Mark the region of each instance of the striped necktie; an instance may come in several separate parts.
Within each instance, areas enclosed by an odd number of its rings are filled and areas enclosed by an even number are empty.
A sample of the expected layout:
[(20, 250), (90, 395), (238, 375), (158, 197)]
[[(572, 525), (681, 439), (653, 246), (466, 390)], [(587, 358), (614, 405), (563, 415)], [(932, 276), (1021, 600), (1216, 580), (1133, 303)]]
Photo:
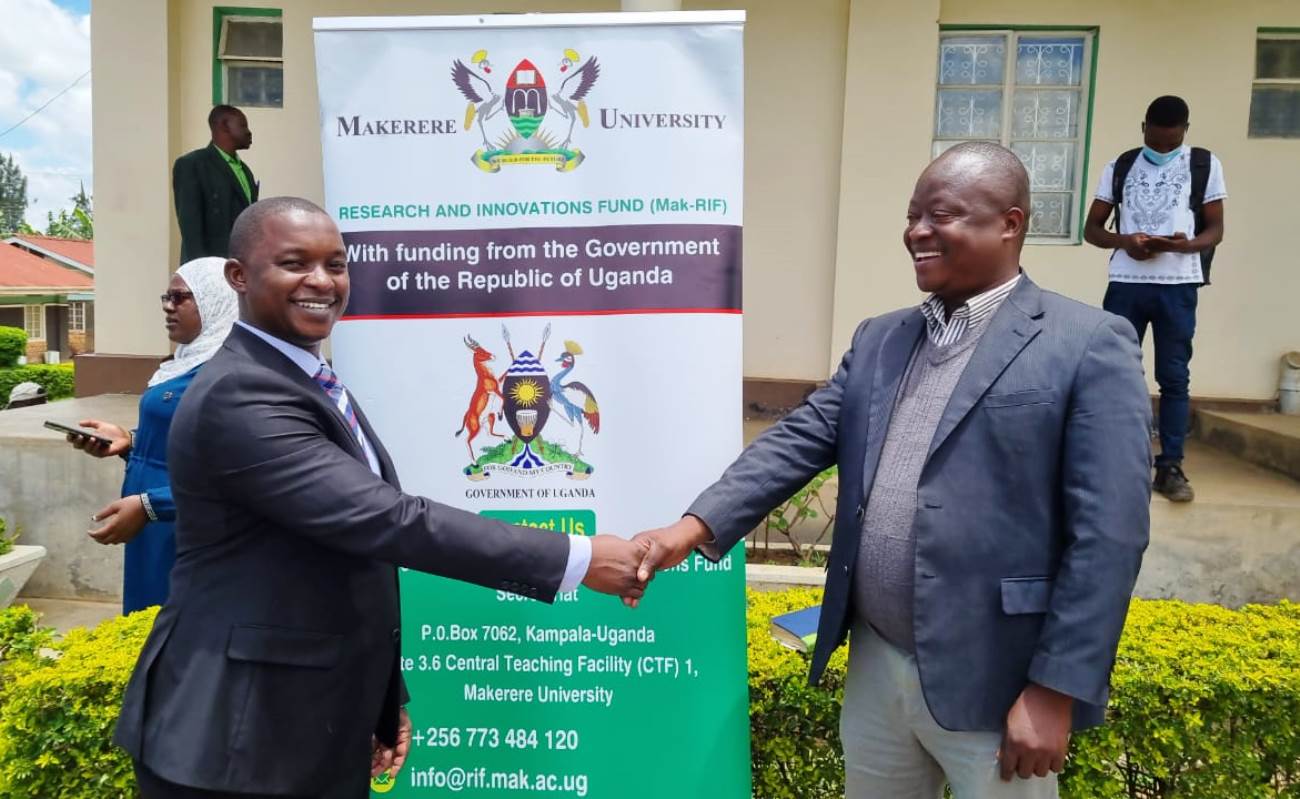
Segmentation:
[(350, 428), (366, 456), (371, 469), (375, 471), (378, 461), (363, 432), (356, 414), (351, 404), (345, 387), (339, 379), (336, 373), (326, 364), (321, 364), (320, 368), (314, 376), (315, 380), (335, 404)]

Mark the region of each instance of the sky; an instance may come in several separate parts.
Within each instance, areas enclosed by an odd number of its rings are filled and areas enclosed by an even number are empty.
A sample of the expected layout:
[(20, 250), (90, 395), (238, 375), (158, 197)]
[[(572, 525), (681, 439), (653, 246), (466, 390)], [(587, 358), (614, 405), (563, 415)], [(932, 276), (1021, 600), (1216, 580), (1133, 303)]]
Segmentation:
[(88, 194), (93, 194), (91, 131), (91, 75), (87, 75), (42, 111), (10, 133), (6, 131), (90, 70), (90, 0), (0, 0), (0, 82), (0, 153), (12, 155), (28, 179), (28, 222), (39, 230), (46, 228), (46, 212), (72, 207), (71, 199), (83, 181)]

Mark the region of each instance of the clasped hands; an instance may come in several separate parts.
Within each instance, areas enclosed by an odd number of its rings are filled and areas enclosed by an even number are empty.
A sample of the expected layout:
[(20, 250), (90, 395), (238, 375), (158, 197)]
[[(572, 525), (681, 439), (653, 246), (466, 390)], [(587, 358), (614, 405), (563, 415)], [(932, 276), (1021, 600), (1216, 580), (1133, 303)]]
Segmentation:
[(657, 571), (678, 565), (697, 547), (712, 539), (709, 530), (698, 518), (688, 515), (669, 526), (643, 532), (628, 540), (608, 535), (599, 535), (592, 538), (592, 561), (582, 584), (601, 592), (621, 596), (626, 605), (635, 608)]

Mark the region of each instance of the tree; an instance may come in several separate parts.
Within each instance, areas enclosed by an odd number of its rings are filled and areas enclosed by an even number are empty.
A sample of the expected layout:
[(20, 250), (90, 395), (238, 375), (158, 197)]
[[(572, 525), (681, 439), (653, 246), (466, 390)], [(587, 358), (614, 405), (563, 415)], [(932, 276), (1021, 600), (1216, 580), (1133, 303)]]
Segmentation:
[(86, 194), (83, 181), (80, 185), (78, 194), (70, 198), (74, 204), (74, 209), (83, 211), (86, 216), (92, 216), (92, 198)]
[(70, 198), (74, 205), (73, 211), (60, 210), (57, 217), (51, 212), (47, 213), (47, 229), (45, 235), (58, 238), (94, 239), (92, 198), (85, 193), (83, 183), (77, 195)]
[(0, 155), (0, 236), (8, 236), (18, 229), (28, 206), (27, 189), (27, 180), (11, 155)]

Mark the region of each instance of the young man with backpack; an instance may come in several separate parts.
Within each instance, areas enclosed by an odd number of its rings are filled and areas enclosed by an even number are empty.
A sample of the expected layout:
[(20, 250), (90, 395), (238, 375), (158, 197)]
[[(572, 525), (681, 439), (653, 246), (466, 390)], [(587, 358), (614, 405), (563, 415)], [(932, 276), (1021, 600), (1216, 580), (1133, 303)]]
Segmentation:
[[(1109, 264), (1109, 283), (1102, 307), (1131, 321), (1141, 341), (1150, 325), (1154, 339), (1154, 374), (1160, 389), (1159, 418), (1160, 454), (1155, 460), (1154, 490), (1175, 502), (1192, 501), (1194, 493), (1181, 467), (1184, 441), (1189, 428), (1189, 372), (1199, 287), (1208, 284), (1214, 249), (1222, 240), (1224, 231), (1223, 202), (1226, 192), (1220, 160), (1205, 149), (1183, 145), (1189, 125), (1189, 109), (1183, 98), (1161, 95), (1149, 105), (1142, 128), (1145, 146), (1127, 151), (1106, 166), (1085, 224), (1084, 239), (1097, 247), (1113, 250)], [(1113, 231), (1105, 228), (1113, 210), (1117, 213)]]

